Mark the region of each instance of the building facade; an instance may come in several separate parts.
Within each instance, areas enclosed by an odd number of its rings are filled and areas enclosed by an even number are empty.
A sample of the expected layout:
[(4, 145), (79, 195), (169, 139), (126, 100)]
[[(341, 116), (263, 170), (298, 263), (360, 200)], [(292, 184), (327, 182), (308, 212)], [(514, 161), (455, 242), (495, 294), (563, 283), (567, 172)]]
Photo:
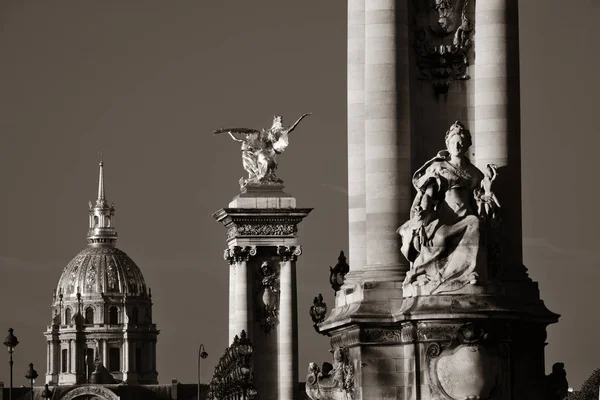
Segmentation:
[(89, 228), (87, 236), (88, 245), (65, 267), (53, 295), (52, 308), (52, 320), (45, 333), (47, 341), (47, 367), (46, 382), (50, 385), (73, 385), (93, 382), (98, 383), (157, 384), (156, 357), (156, 345), (159, 332), (152, 320), (152, 295), (139, 268), (128, 255), (116, 247), (117, 234), (114, 223), (115, 207), (107, 203), (104, 186), (104, 169), (102, 161), (100, 167), (98, 193), (95, 203), (89, 202)]

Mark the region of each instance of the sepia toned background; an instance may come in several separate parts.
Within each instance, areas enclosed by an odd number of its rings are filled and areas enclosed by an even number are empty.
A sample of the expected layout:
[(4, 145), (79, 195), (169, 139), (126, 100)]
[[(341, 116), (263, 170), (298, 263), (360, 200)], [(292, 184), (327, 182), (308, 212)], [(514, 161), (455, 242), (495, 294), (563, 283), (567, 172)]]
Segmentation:
[[(291, 145), (281, 157), (278, 173), (301, 207), (316, 208), (299, 227), (304, 251), (298, 264), (300, 379), (304, 379), (308, 361), (330, 361), (328, 339), (315, 333), (308, 312), (313, 297), (322, 292), (328, 305), (333, 306), (333, 291), (328, 283), (329, 267), (335, 264), (339, 250), (347, 250), (346, 139), (346, 2), (309, 0), (115, 1), (54, 1), (2, 0), (0, 10), (0, 337), (12, 326), (20, 342), (15, 353), (15, 385), (25, 384), (26, 364), (33, 362), (41, 376), (45, 372), (46, 346), (42, 333), (50, 321), (50, 300), (64, 266), (86, 245), (87, 201), (96, 198), (99, 150), (104, 153), (107, 198), (115, 203), (118, 246), (137, 262), (153, 292), (154, 318), (161, 332), (158, 344), (158, 368), (161, 384), (172, 378), (195, 383), (198, 345), (203, 342), (209, 354), (201, 375), (205, 383), (227, 344), (227, 265), (222, 259), (226, 231), (210, 216), (238, 193), (238, 179), (243, 175), (238, 145), (225, 136), (212, 136), (211, 131), (222, 126), (260, 128), (270, 126), (273, 114), (281, 114), (288, 125), (304, 112), (313, 112), (291, 136)], [(539, 282), (541, 294), (549, 309), (562, 315), (559, 323), (548, 328), (547, 367), (557, 361), (565, 362), (570, 386), (578, 387), (600, 363), (596, 339), (600, 318), (597, 308), (600, 276), (597, 154), (600, 143), (598, 124), (598, 51), (600, 4), (599, 0), (540, 0), (520, 2), (524, 257), (531, 277)], [(0, 380), (8, 381), (8, 356), (0, 355)], [(439, 147), (443, 147), (443, 132), (439, 133)]]

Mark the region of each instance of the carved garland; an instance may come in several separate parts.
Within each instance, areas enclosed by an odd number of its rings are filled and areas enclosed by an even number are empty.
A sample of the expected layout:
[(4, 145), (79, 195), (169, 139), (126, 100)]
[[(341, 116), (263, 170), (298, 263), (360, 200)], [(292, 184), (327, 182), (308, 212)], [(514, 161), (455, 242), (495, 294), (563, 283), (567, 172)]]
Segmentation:
[(228, 234), (227, 238), (231, 239), (237, 236), (294, 236), (297, 232), (297, 226), (293, 224), (243, 224), (241, 225), (233, 225), (228, 228)]
[(401, 330), (395, 329), (369, 329), (361, 332), (361, 337), (360, 335), (361, 342), (382, 343), (400, 343), (402, 339)]

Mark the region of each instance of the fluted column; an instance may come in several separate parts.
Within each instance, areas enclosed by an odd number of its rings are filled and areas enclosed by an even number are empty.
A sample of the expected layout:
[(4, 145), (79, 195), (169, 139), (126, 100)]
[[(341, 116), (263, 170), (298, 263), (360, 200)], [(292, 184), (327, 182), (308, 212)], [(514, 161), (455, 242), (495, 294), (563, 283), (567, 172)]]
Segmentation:
[(301, 253), (301, 246), (278, 246), (278, 253), (281, 257), (280, 268), (280, 303), (279, 316), (280, 322), (278, 328), (278, 336), (279, 395), (279, 399), (292, 400), (297, 398), (296, 389), (298, 378), (298, 353), (297, 330), (297, 310), (296, 275), (296, 262), (297, 258)]
[(400, 238), (395, 230), (408, 219), (411, 199), (409, 71), (408, 8), (409, 1), (379, 0), (365, 2), (365, 152), (367, 264), (363, 276), (364, 281), (401, 281), (409, 267), (407, 262), (400, 252)]
[(235, 299), (236, 271), (234, 262), (230, 262), (229, 273), (229, 339), (228, 343), (232, 343), (235, 335), (237, 334), (235, 331), (236, 326), (235, 325), (236, 318), (235, 315)]
[(248, 271), (248, 262), (251, 256), (255, 256), (257, 251), (255, 246), (247, 246), (243, 247), (237, 246), (233, 246), (225, 251), (224, 257), (230, 264), (235, 263), (235, 288), (234, 307), (235, 319), (234, 330), (238, 335), (244, 329), (250, 336), (252, 317), (250, 307), (251, 283)]
[(365, 178), (365, 38), (365, 0), (348, 0), (347, 51), (347, 129), (348, 151), (348, 197), (349, 243), (349, 259), (350, 271), (346, 276), (346, 282), (355, 281), (366, 264), (366, 219)]
[(498, 168), (498, 176), (493, 188), (497, 194), (502, 207), (506, 238), (505, 259), (508, 275), (514, 277), (524, 270), (522, 266), (521, 187), (520, 132), (520, 102), (518, 0), (489, 0), (476, 2), (475, 37), (474, 97), (473, 101), (475, 125), (473, 128), (475, 163), (482, 171), (486, 171), (486, 164), (495, 164)]

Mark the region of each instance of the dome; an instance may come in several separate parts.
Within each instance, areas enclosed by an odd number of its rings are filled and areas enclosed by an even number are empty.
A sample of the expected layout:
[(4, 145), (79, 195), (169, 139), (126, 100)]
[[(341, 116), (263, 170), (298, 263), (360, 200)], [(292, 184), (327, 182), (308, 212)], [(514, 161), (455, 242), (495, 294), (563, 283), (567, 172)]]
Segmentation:
[(65, 298), (75, 297), (78, 291), (82, 296), (95, 294), (126, 293), (134, 296), (147, 294), (147, 289), (143, 276), (139, 268), (127, 254), (115, 247), (110, 247), (89, 245), (69, 262), (63, 271), (58, 283), (57, 294), (62, 293)]

